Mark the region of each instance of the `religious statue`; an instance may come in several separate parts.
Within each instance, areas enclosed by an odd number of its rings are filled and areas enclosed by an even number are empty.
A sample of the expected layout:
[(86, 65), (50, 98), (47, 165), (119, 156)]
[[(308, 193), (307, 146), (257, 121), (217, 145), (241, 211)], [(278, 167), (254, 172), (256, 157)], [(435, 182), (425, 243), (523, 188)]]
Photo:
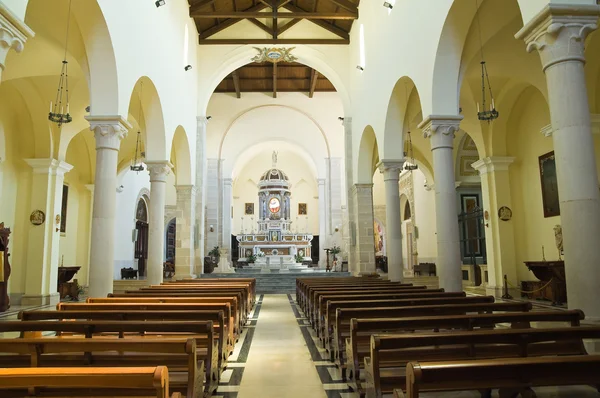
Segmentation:
[(277, 163), (278, 157), (278, 152), (274, 151), (273, 151), (272, 156), (272, 167), (275, 168)]
[(562, 229), (561, 225), (555, 225), (554, 229), (556, 247), (557, 247), (559, 254), (559, 260), (563, 260), (561, 256), (563, 252), (563, 242)]

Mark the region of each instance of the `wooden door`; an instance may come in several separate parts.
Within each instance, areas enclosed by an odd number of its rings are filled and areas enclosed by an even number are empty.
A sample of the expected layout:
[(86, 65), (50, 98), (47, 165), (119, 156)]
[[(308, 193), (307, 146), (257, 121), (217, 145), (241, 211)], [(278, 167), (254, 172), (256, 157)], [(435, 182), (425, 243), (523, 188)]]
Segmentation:
[(137, 239), (135, 243), (135, 252), (134, 256), (138, 261), (138, 277), (146, 276), (146, 270), (148, 254), (148, 223), (141, 221), (137, 221), (136, 224), (137, 235)]

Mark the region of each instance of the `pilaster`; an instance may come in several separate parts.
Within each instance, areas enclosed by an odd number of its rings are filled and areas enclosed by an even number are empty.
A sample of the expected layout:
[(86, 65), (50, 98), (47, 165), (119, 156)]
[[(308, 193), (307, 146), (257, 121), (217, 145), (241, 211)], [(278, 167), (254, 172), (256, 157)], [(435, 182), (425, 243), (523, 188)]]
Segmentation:
[(326, 179), (321, 178), (317, 179), (318, 189), (318, 199), (319, 221), (319, 246), (320, 250), (319, 255), (319, 267), (325, 267), (327, 262), (326, 253), (325, 249), (329, 247), (329, 240), (327, 235), (326, 226), (327, 222), (326, 201)]
[(207, 176), (205, 186), (206, 191), (205, 216), (206, 247), (209, 252), (212, 248), (219, 245), (219, 192), (219, 180), (218, 176), (219, 166), (219, 159), (207, 159)]
[(203, 274), (203, 265), (206, 248), (206, 229), (205, 225), (206, 217), (207, 169), (206, 146), (206, 136), (209, 119), (204, 116), (197, 116), (196, 146), (196, 171), (195, 176), (196, 198), (194, 238), (195, 238), (195, 255), (196, 275)]
[(348, 250), (347, 254), (349, 271), (357, 274), (360, 270), (356, 256), (357, 232), (356, 228), (355, 199), (355, 192), (353, 186), (354, 181), (353, 174), (353, 152), (352, 117), (345, 116), (343, 122), (344, 129), (345, 161), (345, 171), (347, 195), (347, 201), (346, 206), (348, 214), (348, 233), (347, 246)]
[(354, 248), (354, 256), (357, 262), (352, 270), (354, 275), (366, 274), (375, 272), (374, 222), (373, 213), (373, 201), (372, 190), (373, 184), (354, 184), (352, 190), (352, 195), (354, 198), (355, 207), (356, 233), (356, 244)]
[(176, 244), (175, 273), (176, 279), (195, 277), (195, 260), (194, 231), (196, 200), (196, 188), (192, 185), (178, 185), (176, 188), (177, 195), (176, 216)]

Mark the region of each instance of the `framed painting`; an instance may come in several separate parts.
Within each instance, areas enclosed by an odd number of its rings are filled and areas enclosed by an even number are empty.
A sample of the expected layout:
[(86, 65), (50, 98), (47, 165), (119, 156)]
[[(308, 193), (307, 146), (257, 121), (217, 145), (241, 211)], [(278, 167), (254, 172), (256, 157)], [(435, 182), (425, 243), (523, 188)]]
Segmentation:
[(245, 203), (245, 215), (254, 215), (254, 203)]
[(560, 215), (558, 188), (554, 150), (539, 157), (539, 162), (541, 186), (542, 198), (544, 217), (546, 218)]
[(69, 186), (65, 184), (63, 186), (63, 193), (61, 207), (60, 228), (61, 235), (62, 234), (66, 234), (67, 212), (68, 197), (69, 191)]
[(301, 215), (307, 215), (307, 204), (305, 203), (299, 203), (298, 206), (298, 214)]

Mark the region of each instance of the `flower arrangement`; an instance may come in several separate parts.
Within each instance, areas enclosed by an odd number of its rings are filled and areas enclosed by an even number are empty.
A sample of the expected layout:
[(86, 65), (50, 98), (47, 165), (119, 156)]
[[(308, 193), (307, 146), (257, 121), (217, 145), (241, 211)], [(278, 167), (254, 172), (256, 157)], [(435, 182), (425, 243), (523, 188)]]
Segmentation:
[(257, 256), (253, 254), (250, 255), (245, 258), (247, 258), (247, 262), (251, 264), (256, 262), (257, 258)]

